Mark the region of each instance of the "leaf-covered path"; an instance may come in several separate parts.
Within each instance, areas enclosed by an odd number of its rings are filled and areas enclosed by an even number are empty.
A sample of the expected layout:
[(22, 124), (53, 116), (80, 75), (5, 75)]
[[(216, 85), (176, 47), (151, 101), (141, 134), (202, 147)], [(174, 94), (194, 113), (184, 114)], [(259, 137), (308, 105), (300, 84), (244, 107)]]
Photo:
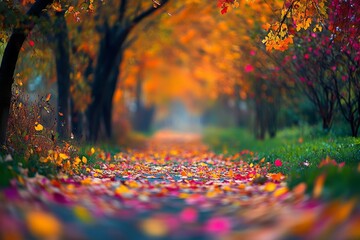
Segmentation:
[(352, 234), (351, 228), (357, 228), (360, 218), (353, 218), (350, 224), (338, 225), (348, 218), (354, 207), (355, 201), (325, 205), (310, 199), (304, 195), (305, 185), (300, 185), (292, 191), (288, 191), (282, 174), (277, 172), (272, 173), (268, 172), (272, 164), (263, 159), (258, 159), (253, 153), (246, 150), (231, 156), (217, 155), (210, 151), (201, 142), (200, 136), (193, 134), (179, 134), (163, 131), (155, 135), (147, 144), (145, 148), (123, 152), (110, 156), (111, 161), (103, 160), (85, 165), (83, 174), (72, 176), (61, 175), (54, 181), (38, 175), (33, 178), (23, 178), (13, 181), (13, 186), (0, 192), (0, 225), (1, 239), (159, 239), (199, 239), (203, 238), (218, 239), (274, 239), (300, 237), (315, 238), (320, 237), (343, 238)]

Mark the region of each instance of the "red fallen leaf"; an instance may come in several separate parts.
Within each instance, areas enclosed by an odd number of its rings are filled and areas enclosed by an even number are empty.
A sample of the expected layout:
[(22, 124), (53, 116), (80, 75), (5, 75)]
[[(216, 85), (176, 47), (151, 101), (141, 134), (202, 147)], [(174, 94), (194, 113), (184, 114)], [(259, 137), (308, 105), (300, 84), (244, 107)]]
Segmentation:
[(35, 42), (33, 40), (29, 40), (29, 44), (32, 48), (35, 44)]
[(279, 167), (282, 166), (282, 161), (280, 159), (276, 159), (274, 162), (275, 166)]
[(235, 180), (243, 180), (246, 178), (240, 174), (236, 174), (234, 177)]
[(272, 174), (271, 177), (272, 181), (276, 182), (280, 182), (283, 176), (281, 173), (276, 173), (278, 174)]
[(105, 154), (106, 160), (106, 161), (110, 161), (111, 159), (111, 154), (109, 152)]
[(60, 188), (61, 187), (61, 183), (58, 181), (54, 179), (52, 181), (51, 179), (51, 184), (55, 187)]
[(28, 141), (29, 139), (29, 135), (25, 135), (24, 138), (25, 141)]
[(256, 173), (257, 172), (252, 171), (250, 172), (248, 172), (247, 177), (247, 178), (251, 178), (255, 177)]
[(53, 192), (53, 199), (55, 202), (64, 204), (69, 202), (63, 194), (55, 192), (54, 194)]

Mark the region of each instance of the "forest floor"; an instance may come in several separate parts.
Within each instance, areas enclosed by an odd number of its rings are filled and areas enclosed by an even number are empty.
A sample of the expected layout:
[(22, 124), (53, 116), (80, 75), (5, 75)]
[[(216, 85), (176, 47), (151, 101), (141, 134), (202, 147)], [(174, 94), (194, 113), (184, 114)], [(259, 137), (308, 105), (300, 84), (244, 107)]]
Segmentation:
[(324, 202), (318, 198), (322, 190), (322, 177), (318, 178), (312, 195), (305, 194), (306, 184), (302, 182), (290, 190), (286, 183), (287, 176), (276, 170), (276, 166), (264, 158), (259, 159), (255, 154), (247, 150), (233, 154), (223, 155), (212, 152), (202, 143), (201, 136), (194, 134), (180, 134), (167, 131), (163, 131), (155, 134), (143, 147), (114, 154), (109, 161), (101, 160), (87, 164), (83, 173), (71, 176), (63, 174), (54, 179), (50, 179), (38, 174), (33, 178), (23, 177), (12, 181), (12, 186), (0, 191), (0, 239), (7, 239), (303, 239), (348, 239), (360, 237), (360, 224), (359, 203), (357, 198)]

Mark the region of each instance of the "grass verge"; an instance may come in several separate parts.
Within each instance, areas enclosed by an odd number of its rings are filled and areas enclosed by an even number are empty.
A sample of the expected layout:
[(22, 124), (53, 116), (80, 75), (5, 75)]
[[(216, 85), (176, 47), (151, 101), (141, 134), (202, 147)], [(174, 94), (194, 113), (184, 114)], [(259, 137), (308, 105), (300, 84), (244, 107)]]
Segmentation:
[[(360, 179), (359, 167), (360, 159), (360, 139), (351, 137), (342, 137), (331, 134), (326, 135), (322, 134), (314, 134), (315, 130), (308, 128), (293, 128), (280, 131), (277, 137), (272, 139), (267, 139), (263, 141), (256, 140), (250, 132), (244, 129), (224, 129), (211, 127), (204, 130), (204, 140), (216, 153), (234, 154), (245, 149), (255, 152), (254, 156), (259, 159), (264, 158), (273, 165), (271, 171), (276, 172), (282, 172), (288, 176), (288, 184), (291, 188), (302, 182), (307, 183), (307, 191), (312, 194), (319, 176), (324, 175), (325, 179), (323, 186), (322, 198), (330, 198), (341, 197), (348, 198), (354, 195), (360, 196), (360, 192), (357, 185)], [(281, 160), (282, 166), (276, 166), (272, 163), (277, 159)]]

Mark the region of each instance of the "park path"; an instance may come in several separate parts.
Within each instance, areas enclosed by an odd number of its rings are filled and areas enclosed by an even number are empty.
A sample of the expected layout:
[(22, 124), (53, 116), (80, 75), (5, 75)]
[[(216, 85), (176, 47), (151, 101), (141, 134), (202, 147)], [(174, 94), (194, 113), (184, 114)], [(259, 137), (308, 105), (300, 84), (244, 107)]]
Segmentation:
[[(272, 165), (264, 159), (259, 159), (251, 152), (244, 150), (234, 155), (226, 156), (213, 153), (201, 141), (201, 136), (196, 134), (183, 134), (166, 131), (156, 133), (141, 149), (133, 149), (110, 156), (112, 161), (101, 160), (86, 165), (83, 174), (73, 176), (61, 175), (54, 181), (39, 175), (33, 178), (25, 178), (14, 181), (13, 186), (2, 191), (0, 195), (0, 239), (294, 239), (306, 237), (310, 239), (321, 237), (343, 239), (349, 229), (345, 228), (333, 229), (339, 222), (331, 220), (331, 215), (338, 212), (341, 205), (329, 207), (309, 199), (303, 192), (304, 188), (300, 185), (293, 191), (289, 192), (284, 181), (285, 176), (277, 172), (269, 173), (268, 169)], [(346, 209), (341, 208), (340, 213), (346, 214)]]

